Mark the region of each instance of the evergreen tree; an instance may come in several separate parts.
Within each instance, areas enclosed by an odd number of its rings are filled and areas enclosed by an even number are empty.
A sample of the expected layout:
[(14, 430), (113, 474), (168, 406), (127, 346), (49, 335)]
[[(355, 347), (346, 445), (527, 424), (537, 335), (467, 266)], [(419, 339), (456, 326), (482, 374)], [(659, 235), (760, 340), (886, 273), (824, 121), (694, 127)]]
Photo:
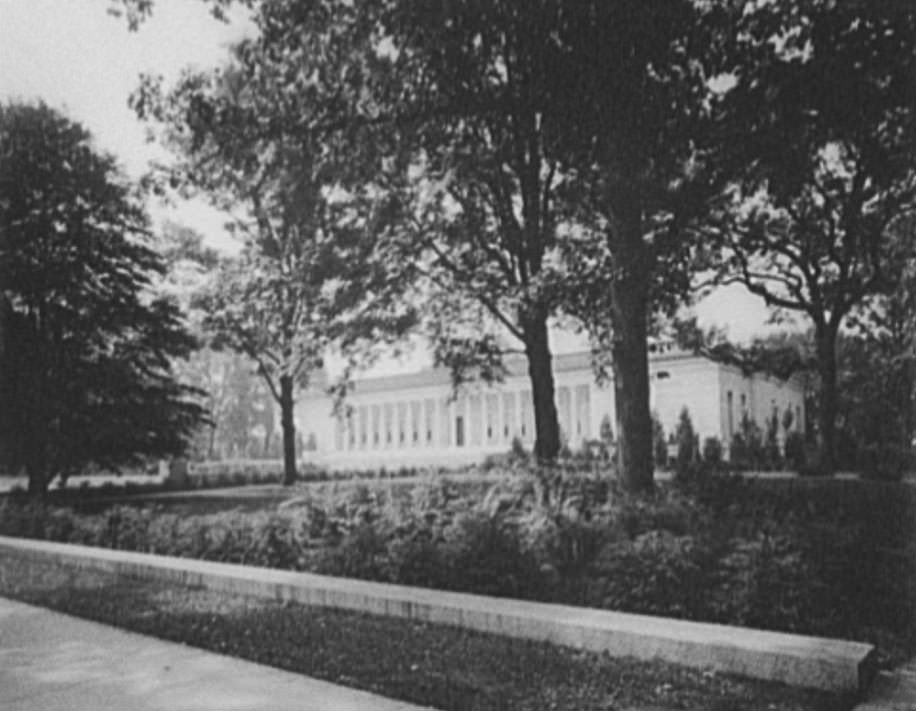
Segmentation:
[(147, 218), (136, 195), (118, 172), (113, 157), (97, 152), (86, 129), (44, 105), (10, 104), (0, 108), (0, 301), (4, 302), (0, 434), (8, 468), (27, 472), (30, 492), (41, 496), (55, 476), (76, 473), (90, 464), (112, 468), (140, 462), (144, 457), (179, 454), (205, 413), (195, 400), (200, 393), (175, 381), (171, 368), (172, 358), (187, 356), (195, 346), (176, 303), (154, 294), (154, 286), (165, 270), (162, 260), (147, 244)]

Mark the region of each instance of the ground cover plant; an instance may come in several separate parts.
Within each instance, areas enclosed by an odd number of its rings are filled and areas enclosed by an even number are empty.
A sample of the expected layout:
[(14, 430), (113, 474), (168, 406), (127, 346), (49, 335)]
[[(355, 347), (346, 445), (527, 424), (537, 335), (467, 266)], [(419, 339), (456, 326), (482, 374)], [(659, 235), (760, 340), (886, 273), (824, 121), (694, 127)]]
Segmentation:
[(425, 623), (303, 606), (160, 583), (145, 582), (8, 557), (0, 569), (0, 591), (2, 595), (136, 631), (232, 655), (446, 711), (493, 711), (514, 710), (674, 708), (708, 711), (840, 711), (851, 708), (853, 699), (663, 664), (640, 662)]
[(755, 481), (719, 477), (660, 488), (651, 498), (621, 494), (602, 477), (545, 469), (536, 475), (509, 477), (482, 492), (439, 479), (412, 486), (357, 485), (302, 490), (299, 496), (260, 510), (235, 510), (199, 514), (155, 507), (115, 506), (95, 515), (44, 505), (7, 503), (0, 511), (0, 533), (252, 565), (268, 566), (474, 593), (532, 599), (865, 641), (878, 645), (882, 663), (893, 664), (916, 654), (916, 561), (913, 489), (906, 484), (814, 479)]

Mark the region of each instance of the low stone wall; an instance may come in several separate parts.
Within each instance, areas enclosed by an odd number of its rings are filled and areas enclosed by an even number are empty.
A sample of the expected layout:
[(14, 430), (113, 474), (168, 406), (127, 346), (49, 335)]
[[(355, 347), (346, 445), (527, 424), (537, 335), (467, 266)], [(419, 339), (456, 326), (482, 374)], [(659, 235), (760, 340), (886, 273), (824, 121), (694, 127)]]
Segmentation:
[(137, 577), (201, 586), (230, 592), (427, 621), (520, 638), (545, 641), (582, 649), (647, 660), (658, 658), (668, 662), (824, 690), (851, 691), (864, 689), (873, 675), (874, 648), (867, 644), (593, 609), (448, 592), (317, 575), (16, 538), (0, 537), (0, 557), (14, 556)]

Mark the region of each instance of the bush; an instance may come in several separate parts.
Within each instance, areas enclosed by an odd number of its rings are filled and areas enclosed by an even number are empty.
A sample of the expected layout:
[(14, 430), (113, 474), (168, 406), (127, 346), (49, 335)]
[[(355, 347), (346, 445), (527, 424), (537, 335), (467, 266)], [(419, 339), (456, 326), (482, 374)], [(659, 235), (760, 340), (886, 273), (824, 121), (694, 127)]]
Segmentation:
[(733, 436), (730, 448), (730, 463), (735, 470), (759, 470), (767, 467), (767, 458), (766, 449), (761, 431), (758, 425), (745, 413), (742, 418), (741, 431)]
[(806, 441), (803, 448), (804, 452), (803, 460), (804, 464), (797, 470), (800, 477), (817, 477), (830, 476), (833, 472), (828, 471), (822, 466), (820, 449), (816, 443)]
[(722, 560), (721, 568), (726, 585), (717, 591), (710, 616), (732, 624), (761, 628), (801, 629), (807, 620), (813, 619), (810, 590), (810, 571), (800, 546), (790, 535), (769, 535), (765, 532), (758, 532), (747, 538), (739, 537), (730, 542), (728, 554)]
[(730, 468), (736, 471), (740, 471), (746, 468), (749, 457), (749, 452), (748, 447), (741, 433), (735, 433), (732, 437), (729, 446), (729, 462)]
[(598, 555), (595, 567), (597, 575), (592, 593), (600, 607), (642, 613), (694, 617), (708, 591), (708, 587), (704, 572), (704, 550), (694, 537), (678, 536), (666, 531), (653, 530), (639, 536), (632, 541), (610, 543)]
[(885, 443), (883, 444), (872, 444), (863, 448), (859, 457), (859, 466), (863, 477), (871, 480), (890, 481), (900, 481), (912, 461), (912, 453), (910, 449), (893, 444)]
[(364, 520), (348, 532), (338, 545), (325, 551), (317, 564), (318, 572), (333, 575), (364, 579), (386, 581), (390, 580), (388, 573), (392, 568), (387, 559), (388, 547), (388, 538), (378, 525)]
[(704, 440), (702, 453), (703, 463), (708, 467), (715, 469), (719, 469), (723, 461), (723, 448), (720, 440), (715, 437), (709, 437)]
[(762, 460), (763, 465), (768, 469), (774, 470), (781, 469), (783, 465), (782, 456), (779, 444), (779, 421), (778, 414), (774, 411), (771, 418), (767, 422), (767, 431)]
[(432, 527), (419, 525), (390, 540), (387, 549), (387, 578), (400, 584), (432, 588), (455, 588), (452, 578), (456, 573), (450, 566), (450, 561)]
[(514, 463), (523, 463), (528, 461), (528, 454), (520, 437), (516, 435), (512, 438), (510, 452), (510, 460)]
[(675, 435), (677, 446), (677, 454), (675, 475), (677, 479), (684, 481), (691, 479), (698, 473), (698, 467), (699, 455), (696, 436), (688, 410), (685, 406), (681, 411)]
[(606, 480), (557, 466), (498, 483), (483, 498), (443, 478), (430, 478), (411, 488), (355, 486), (312, 491), (275, 512), (181, 515), (157, 509), (116, 506), (95, 515), (26, 501), (0, 503), (0, 533), (236, 563), (301, 570), (476, 593), (537, 599), (873, 641), (876, 628), (889, 639), (916, 641), (916, 491), (904, 485), (841, 480), (816, 484), (798, 479), (756, 480), (722, 476), (693, 480), (690, 487), (661, 487), (650, 496), (628, 496)]
[(454, 573), (454, 588), (486, 595), (527, 598), (536, 597), (541, 587), (541, 576), (537, 562), (530, 552), (523, 550), (518, 533), (505, 519), (479, 511), (473, 511), (459, 517), (446, 532), (446, 549), (449, 561), (449, 567)]
[(784, 448), (785, 459), (788, 466), (796, 472), (800, 471), (806, 464), (805, 439), (801, 432), (796, 430), (787, 432)]

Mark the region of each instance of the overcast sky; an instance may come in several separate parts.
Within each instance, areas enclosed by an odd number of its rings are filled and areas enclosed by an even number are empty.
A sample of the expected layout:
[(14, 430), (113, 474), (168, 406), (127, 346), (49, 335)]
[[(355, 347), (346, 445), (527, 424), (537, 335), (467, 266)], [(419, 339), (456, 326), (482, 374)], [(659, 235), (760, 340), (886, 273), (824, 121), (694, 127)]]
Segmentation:
[[(0, 0), (0, 99), (41, 100), (83, 124), (94, 135), (98, 147), (115, 155), (128, 175), (137, 179), (145, 172), (149, 159), (166, 156), (165, 152), (145, 141), (145, 129), (127, 105), (129, 95), (137, 86), (140, 73), (162, 74), (167, 82), (188, 65), (206, 67), (219, 65), (225, 55), (225, 46), (250, 31), (242, 21), (226, 24), (212, 19), (204, 2), (197, 0), (158, 0), (153, 15), (135, 32), (128, 31), (126, 19), (109, 15), (110, 0)], [(200, 203), (170, 208), (151, 203), (151, 212), (157, 220), (170, 218), (201, 230), (213, 245), (228, 247), (228, 238), (222, 229), (223, 217)]]
[[(97, 146), (116, 155), (129, 176), (137, 178), (146, 170), (148, 160), (163, 153), (145, 142), (145, 130), (127, 107), (128, 96), (138, 84), (138, 76), (144, 72), (165, 75), (167, 85), (187, 64), (205, 68), (223, 63), (226, 45), (241, 38), (249, 29), (241, 15), (228, 25), (214, 20), (201, 0), (157, 0), (152, 18), (146, 21), (137, 32), (128, 32), (126, 20), (108, 15), (109, 0), (0, 0), (0, 100), (41, 100), (86, 126), (95, 137)], [(719, 291), (698, 308), (701, 324), (726, 324), (732, 337), (743, 340), (764, 329), (766, 312), (760, 300), (747, 294), (740, 286)], [(151, 213), (158, 222), (167, 219), (193, 227), (204, 234), (208, 242), (216, 247), (231, 248), (219, 214), (199, 203), (167, 208), (150, 204)], [(563, 351), (575, 347), (574, 342), (558, 344)]]

